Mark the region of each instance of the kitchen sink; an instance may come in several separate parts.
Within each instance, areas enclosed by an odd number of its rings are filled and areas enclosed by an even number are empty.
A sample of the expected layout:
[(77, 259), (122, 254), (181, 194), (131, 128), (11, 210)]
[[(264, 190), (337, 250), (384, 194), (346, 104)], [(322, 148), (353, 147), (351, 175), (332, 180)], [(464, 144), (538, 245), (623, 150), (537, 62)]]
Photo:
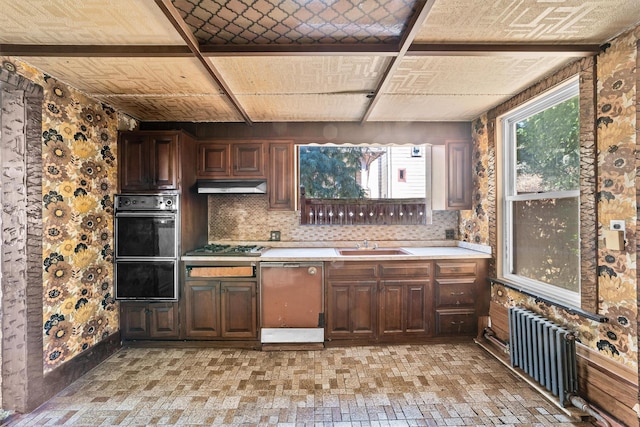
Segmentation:
[(336, 249), (340, 255), (351, 256), (378, 256), (401, 255), (407, 255), (410, 253), (400, 248), (387, 248), (369, 249), (350, 248), (346, 249)]

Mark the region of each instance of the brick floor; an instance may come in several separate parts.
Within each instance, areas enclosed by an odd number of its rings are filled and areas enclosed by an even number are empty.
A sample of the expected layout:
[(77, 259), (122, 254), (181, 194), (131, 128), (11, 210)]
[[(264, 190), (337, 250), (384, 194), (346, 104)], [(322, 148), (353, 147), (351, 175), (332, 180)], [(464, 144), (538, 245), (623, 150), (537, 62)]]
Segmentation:
[(207, 426), (211, 425), (250, 426), (503, 426), (519, 425), (540, 426), (586, 426), (591, 424), (574, 422), (543, 397), (476, 345), (469, 343), (331, 348), (320, 351), (263, 352), (250, 350), (199, 348), (124, 348), (30, 414), (12, 419), (10, 426), (74, 425), (79, 426)]

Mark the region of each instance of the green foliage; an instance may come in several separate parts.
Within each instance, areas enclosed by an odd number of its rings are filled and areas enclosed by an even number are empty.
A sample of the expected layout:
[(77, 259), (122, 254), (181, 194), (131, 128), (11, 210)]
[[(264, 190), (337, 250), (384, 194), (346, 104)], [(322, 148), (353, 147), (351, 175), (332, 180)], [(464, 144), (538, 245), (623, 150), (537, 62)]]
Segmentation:
[(333, 199), (340, 198), (361, 198), (365, 197), (365, 191), (357, 181), (357, 174), (360, 170), (361, 166), (362, 149), (357, 147), (335, 147), (313, 146), (313, 147), (300, 147), (300, 182), (306, 191), (306, 197), (311, 198)]
[(579, 184), (579, 100), (577, 96), (527, 118), (516, 125), (517, 144), (518, 192), (555, 191), (578, 189)]

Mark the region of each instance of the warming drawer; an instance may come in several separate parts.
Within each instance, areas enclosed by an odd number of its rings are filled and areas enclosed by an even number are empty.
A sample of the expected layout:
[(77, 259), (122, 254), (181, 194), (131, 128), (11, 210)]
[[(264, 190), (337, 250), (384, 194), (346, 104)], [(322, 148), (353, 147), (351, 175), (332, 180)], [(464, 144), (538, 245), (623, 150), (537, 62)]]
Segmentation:
[(324, 342), (324, 288), (323, 263), (284, 263), (260, 262), (261, 332), (261, 342), (266, 343), (309, 343)]

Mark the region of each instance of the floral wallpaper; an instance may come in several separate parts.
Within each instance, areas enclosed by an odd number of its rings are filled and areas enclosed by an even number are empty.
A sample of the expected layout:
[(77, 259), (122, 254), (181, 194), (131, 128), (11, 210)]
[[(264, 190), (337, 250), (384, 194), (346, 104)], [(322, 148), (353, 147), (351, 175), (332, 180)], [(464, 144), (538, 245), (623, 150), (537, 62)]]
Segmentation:
[[(598, 58), (597, 100), (596, 107), (598, 177), (597, 175), (598, 227), (600, 231), (598, 257), (598, 282), (601, 313), (609, 317), (609, 323), (600, 326), (597, 347), (601, 351), (610, 353), (613, 357), (623, 359), (633, 365), (637, 364), (637, 319), (636, 230), (636, 163), (635, 159), (636, 143), (637, 43), (640, 32), (639, 28), (616, 39)], [(623, 251), (608, 250), (602, 239), (602, 230), (608, 230), (613, 219), (626, 221), (626, 245)]]
[(43, 193), (42, 197), (43, 231), (43, 357), (44, 371), (49, 372), (119, 330), (118, 309), (113, 297), (113, 199), (117, 180), (116, 156), (118, 121), (117, 113), (113, 109), (90, 98), (15, 58), (0, 57), (2, 67), (28, 78), (44, 88), (42, 120)]
[(489, 245), (489, 219), (487, 213), (487, 208), (489, 189), (489, 184), (487, 171), (489, 139), (487, 129), (487, 118), (486, 114), (472, 122), (472, 130), (473, 150), (472, 154), (473, 176), (472, 210), (466, 210), (460, 211), (460, 223), (459, 232), (460, 240), (476, 244)]
[[(618, 37), (597, 58), (596, 114), (597, 166), (598, 267), (598, 313), (610, 320), (604, 324), (589, 320), (500, 285), (492, 286), (492, 300), (504, 306), (523, 305), (575, 330), (581, 343), (627, 366), (636, 367), (638, 362), (637, 323), (638, 307), (638, 293), (636, 239), (636, 144), (637, 102), (637, 43), (640, 36), (640, 26), (633, 31)], [(460, 229), (462, 240), (497, 246), (496, 238), (485, 225), (487, 212), (495, 212), (495, 207), (487, 205), (496, 199), (487, 195), (495, 193), (495, 176), (486, 170), (495, 168), (495, 159), (489, 153), (487, 139), (488, 115), (484, 115), (473, 122), (474, 156), (474, 211), (461, 212)], [(624, 251), (607, 250), (602, 237), (603, 230), (608, 230), (613, 219), (626, 221), (626, 246)]]

